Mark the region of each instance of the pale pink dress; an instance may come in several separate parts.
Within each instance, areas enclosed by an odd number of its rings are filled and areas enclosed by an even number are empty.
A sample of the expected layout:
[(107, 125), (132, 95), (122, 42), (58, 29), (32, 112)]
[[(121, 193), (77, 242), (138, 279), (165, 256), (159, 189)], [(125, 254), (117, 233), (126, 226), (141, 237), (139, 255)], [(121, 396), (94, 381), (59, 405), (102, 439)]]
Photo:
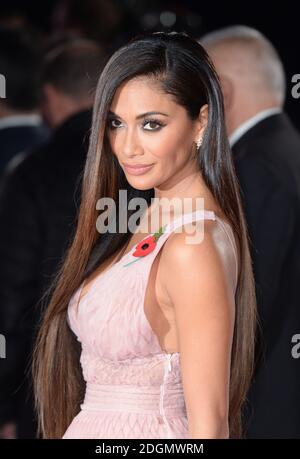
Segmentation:
[(237, 279), (237, 267), (236, 248), (231, 226), (216, 216), (213, 211), (200, 210), (175, 219), (168, 224), (152, 252), (132, 263), (137, 258), (132, 255), (135, 247), (116, 263), (94, 279), (89, 290), (78, 303), (83, 283), (71, 298), (68, 309), (68, 323), (83, 347), (80, 360), (86, 385), (86, 392), (80, 411), (75, 417), (64, 434), (63, 438), (122, 439), (130, 438), (143, 439), (180, 439), (189, 438), (188, 423), (180, 367), (180, 356), (179, 352), (169, 353), (162, 350), (157, 337), (144, 313), (144, 300), (151, 267), (155, 258), (172, 231), (186, 223), (206, 218), (216, 220), (215, 233), (215, 240), (226, 265), (226, 269), (231, 282), (233, 296), (235, 291)]

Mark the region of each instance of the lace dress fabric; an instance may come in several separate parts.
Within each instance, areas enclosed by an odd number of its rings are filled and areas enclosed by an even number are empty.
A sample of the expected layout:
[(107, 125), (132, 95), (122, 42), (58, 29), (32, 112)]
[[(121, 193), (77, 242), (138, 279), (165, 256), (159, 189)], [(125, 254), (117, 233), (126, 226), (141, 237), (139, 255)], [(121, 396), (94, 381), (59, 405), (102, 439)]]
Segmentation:
[(80, 361), (86, 386), (85, 396), (80, 411), (75, 417), (64, 434), (62, 438), (125, 439), (131, 438), (146, 439), (189, 438), (188, 422), (182, 383), (179, 352), (169, 353), (162, 349), (157, 338), (144, 312), (144, 300), (151, 267), (155, 258), (172, 232), (183, 224), (204, 219), (215, 220), (215, 242), (224, 261), (234, 294), (237, 282), (237, 251), (231, 226), (217, 217), (213, 211), (203, 210), (183, 215), (183, 219), (176, 219), (167, 226), (164, 233), (160, 236), (153, 251), (133, 263), (136, 259), (133, 255), (134, 248), (93, 280), (88, 291), (79, 302), (83, 283), (70, 300), (68, 311), (69, 325), (81, 344), (82, 349)]

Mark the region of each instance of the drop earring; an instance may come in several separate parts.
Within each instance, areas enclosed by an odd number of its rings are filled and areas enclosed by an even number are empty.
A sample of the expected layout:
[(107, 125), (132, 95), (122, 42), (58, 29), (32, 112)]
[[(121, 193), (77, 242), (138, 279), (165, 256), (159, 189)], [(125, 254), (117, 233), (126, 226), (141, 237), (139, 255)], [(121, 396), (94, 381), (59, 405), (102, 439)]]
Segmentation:
[(202, 137), (201, 137), (196, 141), (197, 149), (199, 149), (202, 143)]

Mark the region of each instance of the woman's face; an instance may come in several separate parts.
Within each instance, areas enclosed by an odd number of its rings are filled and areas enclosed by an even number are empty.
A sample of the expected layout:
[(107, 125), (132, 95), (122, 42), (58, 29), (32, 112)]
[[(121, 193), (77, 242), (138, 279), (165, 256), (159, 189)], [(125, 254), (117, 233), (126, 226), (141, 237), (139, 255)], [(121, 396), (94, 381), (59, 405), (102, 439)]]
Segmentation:
[[(148, 77), (141, 77), (123, 83), (116, 92), (111, 105), (107, 125), (107, 133), (111, 148), (124, 172), (128, 181), (132, 187), (142, 190), (176, 185), (176, 181), (188, 174), (196, 171), (194, 156), (196, 147), (194, 142), (203, 135), (207, 120), (207, 105), (202, 107), (199, 118), (195, 121), (190, 120), (184, 107), (177, 104), (171, 96), (160, 91)], [(131, 169), (130, 166), (137, 166)]]

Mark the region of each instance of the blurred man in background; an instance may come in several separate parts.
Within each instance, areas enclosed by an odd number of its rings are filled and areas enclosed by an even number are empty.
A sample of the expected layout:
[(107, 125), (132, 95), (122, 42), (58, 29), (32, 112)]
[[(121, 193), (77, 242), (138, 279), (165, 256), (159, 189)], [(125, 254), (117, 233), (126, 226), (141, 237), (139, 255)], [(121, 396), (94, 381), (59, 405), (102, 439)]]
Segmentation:
[[(0, 435), (5, 438), (34, 438), (36, 434), (36, 423), (33, 407), (32, 391), (30, 385), (30, 360), (37, 322), (40, 317), (40, 300), (54, 278), (76, 224), (76, 219), (80, 198), (81, 177), (86, 158), (89, 132), (91, 125), (91, 111), (96, 85), (104, 63), (104, 55), (100, 46), (88, 40), (76, 40), (51, 51), (46, 57), (42, 76), (43, 90), (43, 113), (53, 130), (53, 135), (47, 143), (36, 149), (27, 153), (7, 175), (0, 196), (0, 331), (6, 338), (6, 359), (0, 359)], [(29, 375), (25, 378), (26, 370)]]
[(300, 438), (300, 364), (292, 355), (292, 338), (300, 329), (300, 263), (300, 137), (283, 110), (285, 95), (285, 75), (279, 56), (271, 43), (259, 31), (243, 26), (233, 26), (207, 34), (199, 40), (210, 54), (220, 77), (224, 98), (227, 128), (241, 190), (250, 238), (257, 297), (259, 318), (262, 326), (262, 332), (257, 347), (257, 363), (252, 385), (249, 394), (249, 404), (244, 416), (246, 435), (251, 438)]
[(41, 59), (38, 49), (34, 46), (28, 33), (21, 29), (12, 29), (0, 28), (0, 74), (4, 77), (5, 83), (5, 97), (0, 98), (0, 180), (8, 163), (16, 154), (40, 143), (46, 139), (47, 129), (43, 124), (39, 111)]

